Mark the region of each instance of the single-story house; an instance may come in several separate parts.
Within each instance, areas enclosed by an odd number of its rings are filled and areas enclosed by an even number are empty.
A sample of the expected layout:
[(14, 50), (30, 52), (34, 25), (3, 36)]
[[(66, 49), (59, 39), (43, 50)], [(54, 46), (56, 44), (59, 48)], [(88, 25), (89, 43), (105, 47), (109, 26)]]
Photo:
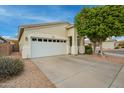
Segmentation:
[(4, 39), (1, 35), (0, 38), (0, 44), (6, 43), (7, 41), (8, 40)]
[[(111, 38), (107, 38), (107, 40), (102, 43), (103, 50), (108, 50), (115, 49), (116, 45), (117, 40), (116, 42), (116, 40), (112, 40)], [(91, 44), (92, 44), (88, 38), (86, 38), (84, 42), (85, 42), (85, 46)], [(99, 45), (97, 43), (97, 49), (99, 49)]]
[(116, 49), (123, 48), (124, 48), (124, 40), (118, 40), (120, 41), (116, 41), (115, 46)]
[(104, 41), (102, 45), (104, 50), (108, 50), (115, 49), (116, 40), (106, 40), (105, 43)]
[(55, 22), (51, 23), (39, 24), (21, 25), (19, 28), (18, 40), (19, 42), (19, 51), (21, 52), (22, 58), (32, 58), (41, 57), (57, 55), (67, 54), (76, 55), (79, 53), (84, 53), (84, 47), (82, 45), (82, 39), (78, 40), (77, 41), (78, 37), (76, 30), (75, 32), (73, 25), (67, 22)]

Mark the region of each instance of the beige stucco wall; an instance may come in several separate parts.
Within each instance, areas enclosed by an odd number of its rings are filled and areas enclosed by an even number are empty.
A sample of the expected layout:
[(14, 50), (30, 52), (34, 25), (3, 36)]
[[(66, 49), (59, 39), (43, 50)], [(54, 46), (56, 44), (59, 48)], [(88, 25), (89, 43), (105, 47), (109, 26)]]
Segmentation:
[(22, 56), (22, 58), (27, 58), (28, 56), (29, 54), (30, 56), (29, 51), (28, 41), (25, 40), (26, 36), (25, 31), (24, 31), (20, 39), (19, 44), (19, 50)]
[(25, 32), (24, 32), (21, 37), (19, 43), (19, 51), (21, 52), (23, 47), (25, 44), (25, 38), (24, 40), (25, 36)]
[(114, 49), (114, 41), (110, 42), (106, 42), (108, 41), (104, 42), (103, 42), (102, 46), (104, 50), (110, 49)]
[[(67, 41), (67, 33), (68, 35), (66, 28), (67, 24), (60, 24), (62, 25), (57, 25), (51, 26), (47, 27), (49, 26), (45, 27), (32, 28), (28, 29), (30, 28), (26, 29), (24, 29), (24, 31), (19, 42), (20, 50), (21, 53), (23, 58), (26, 58), (31, 56), (31, 52), (30, 37), (33, 36), (39, 37), (37, 36), (42, 37), (53, 38), (54, 37), (56, 39), (66, 39)], [(25, 38), (29, 38), (28, 39), (26, 42)]]
[(19, 50), (22, 56), (22, 58), (28, 58), (30, 55), (29, 44), (27, 40), (26, 42), (26, 37), (27, 37), (25, 33), (25, 31), (24, 31), (20, 39), (19, 44)]
[[(74, 28), (73, 26), (72, 28), (68, 29), (67, 33), (68, 31), (68, 37), (71, 36), (72, 36), (72, 46), (70, 48), (69, 44), (69, 40), (68, 43), (68, 50), (66, 50), (70, 53), (74, 55), (77, 54), (78, 54), (77, 40), (77, 33)], [(69, 51), (70, 51), (71, 52), (69, 52)]]
[(26, 36), (40, 34), (40, 35), (45, 34), (49, 34), (54, 36), (55, 35), (65, 37), (67, 37), (67, 32), (65, 28), (67, 25), (66, 24), (62, 24), (60, 25), (56, 25), (49, 27), (33, 28), (34, 29), (25, 29)]

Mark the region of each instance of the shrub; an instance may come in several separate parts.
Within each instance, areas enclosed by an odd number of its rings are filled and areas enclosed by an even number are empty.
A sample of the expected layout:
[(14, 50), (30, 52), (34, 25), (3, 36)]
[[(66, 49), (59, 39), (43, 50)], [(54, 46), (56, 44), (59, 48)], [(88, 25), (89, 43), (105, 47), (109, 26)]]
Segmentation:
[(24, 67), (24, 66), (23, 62), (19, 59), (14, 59), (6, 57), (0, 57), (0, 77), (3, 78), (10, 76), (16, 75), (23, 71)]
[(93, 53), (92, 48), (91, 46), (85, 46), (85, 54), (92, 54)]
[(115, 46), (115, 49), (119, 49), (118, 45), (116, 48)]

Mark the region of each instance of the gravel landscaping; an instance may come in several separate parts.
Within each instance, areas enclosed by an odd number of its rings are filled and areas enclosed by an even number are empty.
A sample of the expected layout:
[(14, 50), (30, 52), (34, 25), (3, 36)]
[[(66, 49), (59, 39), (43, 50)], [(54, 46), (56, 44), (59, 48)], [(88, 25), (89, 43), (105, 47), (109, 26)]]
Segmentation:
[[(19, 75), (20, 76), (11, 77), (10, 79), (2, 81), (0, 81), (0, 87), (3, 88), (54, 88), (55, 86), (52, 82), (51, 84), (51, 80), (50, 82), (47, 77), (38, 69), (36, 65), (29, 60), (24, 60), (25, 67), (24, 68), (24, 72)], [(20, 57), (16, 55), (19, 53), (15, 54), (14, 54), (16, 58)], [(12, 57), (14, 57), (13, 54)]]

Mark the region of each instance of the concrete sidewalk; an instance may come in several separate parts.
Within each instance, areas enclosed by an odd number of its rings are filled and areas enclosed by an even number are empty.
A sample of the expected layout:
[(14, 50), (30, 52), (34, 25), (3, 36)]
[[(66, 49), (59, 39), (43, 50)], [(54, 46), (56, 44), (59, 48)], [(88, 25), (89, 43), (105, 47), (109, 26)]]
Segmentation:
[(120, 57), (124, 57), (124, 54), (113, 53), (109, 52), (104, 52), (104, 54), (112, 56)]
[(103, 52), (107, 55), (108, 55), (120, 57), (124, 57), (124, 49), (116, 49), (112, 50), (110, 50)]

